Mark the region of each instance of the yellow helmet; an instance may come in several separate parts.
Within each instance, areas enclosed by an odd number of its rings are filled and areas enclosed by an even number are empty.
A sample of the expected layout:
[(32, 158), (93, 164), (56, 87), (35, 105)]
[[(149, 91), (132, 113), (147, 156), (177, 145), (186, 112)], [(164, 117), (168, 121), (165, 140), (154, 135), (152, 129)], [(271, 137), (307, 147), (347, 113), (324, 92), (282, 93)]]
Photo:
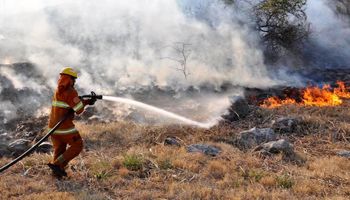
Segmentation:
[(64, 74), (69, 75), (75, 78), (78, 78), (77, 72), (73, 69), (71, 67), (67, 67), (63, 69), (60, 73), (60, 74)]

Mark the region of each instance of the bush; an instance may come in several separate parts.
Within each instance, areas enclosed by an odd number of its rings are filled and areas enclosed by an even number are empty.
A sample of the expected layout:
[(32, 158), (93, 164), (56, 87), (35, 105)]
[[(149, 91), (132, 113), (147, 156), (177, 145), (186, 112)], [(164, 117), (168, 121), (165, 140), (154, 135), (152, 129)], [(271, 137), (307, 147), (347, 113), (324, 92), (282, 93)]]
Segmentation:
[(294, 182), (291, 177), (287, 174), (285, 174), (281, 176), (277, 176), (276, 178), (277, 186), (281, 187), (282, 188), (287, 189), (291, 188), (294, 184)]
[(131, 155), (125, 155), (124, 157), (123, 166), (130, 170), (134, 171), (142, 169), (143, 164), (143, 160), (142, 156), (133, 154)]
[(96, 179), (100, 180), (108, 178), (110, 176), (108, 172), (104, 171), (102, 171), (96, 174), (95, 175)]
[(243, 178), (250, 181), (251, 182), (258, 182), (265, 176), (263, 172), (262, 171), (252, 170), (245, 170), (241, 169), (241, 174)]
[(164, 159), (166, 160), (161, 160), (158, 162), (159, 168), (163, 170), (172, 169), (173, 167), (171, 161), (168, 159)]

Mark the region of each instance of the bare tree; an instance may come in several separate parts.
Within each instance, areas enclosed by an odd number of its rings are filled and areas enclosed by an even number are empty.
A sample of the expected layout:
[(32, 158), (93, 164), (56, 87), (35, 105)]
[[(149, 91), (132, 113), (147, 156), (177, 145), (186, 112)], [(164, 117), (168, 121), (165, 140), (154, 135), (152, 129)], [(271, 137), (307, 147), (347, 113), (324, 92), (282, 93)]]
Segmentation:
[(173, 68), (176, 70), (182, 72), (186, 80), (190, 74), (188, 70), (187, 62), (188, 62), (189, 57), (191, 54), (191, 50), (189, 47), (192, 45), (187, 43), (181, 42), (177, 42), (171, 47), (174, 51), (175, 55), (174, 57), (169, 56), (167, 57), (162, 57), (162, 59), (168, 59), (176, 62), (180, 65), (179, 66)]

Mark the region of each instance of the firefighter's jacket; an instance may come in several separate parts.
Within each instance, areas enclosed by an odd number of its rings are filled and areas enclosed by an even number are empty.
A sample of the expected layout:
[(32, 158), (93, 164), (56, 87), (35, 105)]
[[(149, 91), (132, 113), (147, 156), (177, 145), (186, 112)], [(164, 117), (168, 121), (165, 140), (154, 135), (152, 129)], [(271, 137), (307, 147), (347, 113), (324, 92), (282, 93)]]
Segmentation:
[[(70, 86), (70, 77), (66, 75), (61, 75), (58, 81), (58, 86), (53, 97), (51, 111), (49, 121), (49, 126), (48, 124), (49, 129), (53, 128), (58, 122), (70, 109), (74, 110), (76, 114), (80, 114), (84, 111), (84, 107), (86, 104), (86, 102), (83, 102), (79, 97), (77, 92), (74, 88)], [(57, 128), (53, 134), (69, 134), (78, 132), (73, 122), (74, 115), (72, 115), (67, 119)]]

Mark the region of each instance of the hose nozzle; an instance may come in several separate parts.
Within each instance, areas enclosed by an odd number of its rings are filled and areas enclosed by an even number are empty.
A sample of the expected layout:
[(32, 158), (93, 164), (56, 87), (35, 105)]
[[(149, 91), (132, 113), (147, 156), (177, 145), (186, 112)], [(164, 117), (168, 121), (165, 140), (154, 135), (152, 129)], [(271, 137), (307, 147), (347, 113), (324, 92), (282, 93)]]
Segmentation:
[(91, 94), (89, 95), (83, 95), (79, 97), (82, 99), (101, 99), (104, 97), (101, 95), (96, 95), (96, 93), (92, 91), (91, 90)]

